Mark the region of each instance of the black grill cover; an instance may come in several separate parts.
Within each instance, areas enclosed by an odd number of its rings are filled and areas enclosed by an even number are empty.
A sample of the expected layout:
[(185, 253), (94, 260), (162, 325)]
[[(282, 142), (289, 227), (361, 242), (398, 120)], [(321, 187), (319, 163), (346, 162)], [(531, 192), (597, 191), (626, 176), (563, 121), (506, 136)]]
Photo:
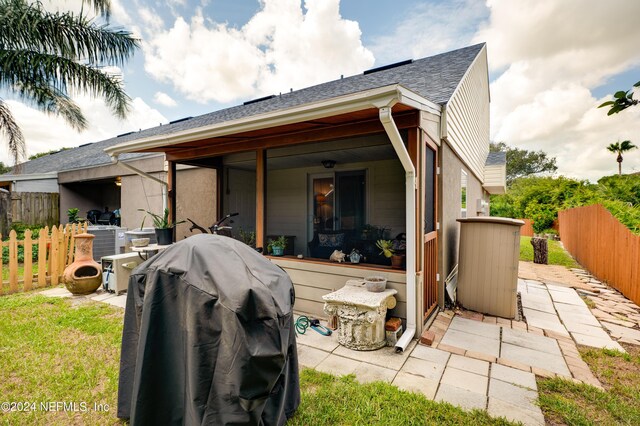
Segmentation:
[(130, 418), (132, 425), (282, 425), (295, 412), (300, 400), (298, 365), (293, 316), (294, 292), (292, 282), (284, 271), (246, 245), (230, 238), (214, 235), (197, 235), (181, 241), (145, 262), (133, 271), (129, 282), (122, 343), (118, 400), (118, 418)]

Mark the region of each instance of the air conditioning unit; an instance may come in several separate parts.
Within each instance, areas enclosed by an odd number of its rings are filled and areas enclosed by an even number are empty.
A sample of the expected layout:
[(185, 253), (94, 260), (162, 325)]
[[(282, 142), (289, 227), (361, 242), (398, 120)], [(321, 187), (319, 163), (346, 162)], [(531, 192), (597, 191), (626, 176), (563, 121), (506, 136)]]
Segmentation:
[(107, 291), (118, 294), (127, 290), (128, 286), (129, 278), (133, 269), (140, 264), (143, 260), (138, 253), (126, 253), (115, 255), (102, 257), (103, 288)]

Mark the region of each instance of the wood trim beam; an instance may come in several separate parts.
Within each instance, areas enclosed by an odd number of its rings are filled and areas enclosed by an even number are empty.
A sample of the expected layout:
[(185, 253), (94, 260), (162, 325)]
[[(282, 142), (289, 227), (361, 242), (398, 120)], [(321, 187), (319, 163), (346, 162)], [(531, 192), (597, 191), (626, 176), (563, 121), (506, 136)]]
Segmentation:
[(266, 194), (267, 164), (267, 151), (264, 149), (258, 149), (256, 152), (256, 247), (262, 247), (266, 251), (265, 239), (266, 231)]
[[(210, 145), (197, 148), (190, 148), (168, 152), (166, 157), (173, 161), (179, 161), (227, 154), (238, 152), (264, 149), (336, 139), (379, 133), (383, 133), (384, 129), (378, 118), (342, 124), (328, 125), (326, 127), (286, 133), (259, 138), (249, 138), (232, 142), (221, 141), (217, 138), (209, 139), (201, 141)], [(414, 128), (418, 126), (419, 116), (416, 110), (394, 116), (396, 126), (400, 129)]]
[[(176, 179), (177, 175), (177, 171), (176, 162), (172, 161), (168, 161), (167, 188), (167, 192), (169, 215), (169, 223), (175, 223), (177, 219), (177, 190), (176, 192), (177, 184)], [(176, 229), (174, 226), (173, 231), (173, 236), (174, 242), (176, 237)]]

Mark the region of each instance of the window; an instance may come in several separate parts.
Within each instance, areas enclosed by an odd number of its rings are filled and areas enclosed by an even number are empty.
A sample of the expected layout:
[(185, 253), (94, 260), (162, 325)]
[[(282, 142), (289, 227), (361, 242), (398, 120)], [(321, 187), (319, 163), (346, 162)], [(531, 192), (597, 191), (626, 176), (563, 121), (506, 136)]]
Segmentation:
[(460, 184), (461, 190), (461, 217), (466, 219), (467, 215), (467, 174), (463, 169), (461, 172), (461, 186)]
[(359, 171), (341, 172), (311, 176), (311, 178), (313, 222), (313, 232), (340, 230), (353, 231), (360, 229), (366, 222), (366, 200), (365, 196), (366, 190), (366, 174), (364, 170)]

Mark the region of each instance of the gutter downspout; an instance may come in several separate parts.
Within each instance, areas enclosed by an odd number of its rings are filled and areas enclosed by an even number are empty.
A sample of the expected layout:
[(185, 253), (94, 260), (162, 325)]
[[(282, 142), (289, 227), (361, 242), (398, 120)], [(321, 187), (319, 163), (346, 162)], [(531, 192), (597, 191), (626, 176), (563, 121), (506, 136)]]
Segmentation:
[(126, 168), (143, 177), (147, 178), (156, 182), (162, 185), (162, 194), (163, 210), (168, 208), (168, 199), (167, 195), (168, 183), (156, 177), (133, 166), (127, 163), (123, 162), (119, 160), (119, 154), (111, 155), (112, 163), (121, 165)]
[(406, 243), (408, 248), (407, 252), (406, 265), (407, 319), (407, 326), (402, 336), (397, 342), (395, 348), (396, 352), (403, 352), (407, 347), (415, 335), (416, 331), (416, 319), (417, 315), (416, 292), (416, 223), (415, 219), (416, 203), (415, 197), (416, 181), (416, 174), (414, 166), (391, 114), (391, 106), (379, 107), (379, 118), (405, 171), (406, 181), (405, 180), (406, 198)]

